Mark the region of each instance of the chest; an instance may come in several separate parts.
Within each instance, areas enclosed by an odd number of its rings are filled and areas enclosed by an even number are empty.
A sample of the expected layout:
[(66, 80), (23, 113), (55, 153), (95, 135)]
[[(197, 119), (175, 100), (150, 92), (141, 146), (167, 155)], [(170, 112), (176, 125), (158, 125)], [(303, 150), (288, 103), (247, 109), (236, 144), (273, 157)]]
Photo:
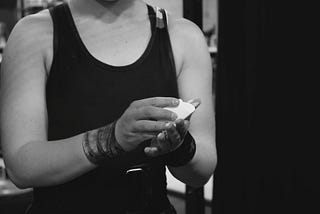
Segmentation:
[(147, 47), (152, 35), (150, 24), (148, 19), (132, 21), (127, 21), (111, 23), (107, 23), (99, 21), (83, 20), (75, 19), (75, 25), (79, 36), (83, 44), (91, 55), (100, 61), (107, 64), (115, 66), (121, 66), (131, 64), (137, 60), (144, 52)]

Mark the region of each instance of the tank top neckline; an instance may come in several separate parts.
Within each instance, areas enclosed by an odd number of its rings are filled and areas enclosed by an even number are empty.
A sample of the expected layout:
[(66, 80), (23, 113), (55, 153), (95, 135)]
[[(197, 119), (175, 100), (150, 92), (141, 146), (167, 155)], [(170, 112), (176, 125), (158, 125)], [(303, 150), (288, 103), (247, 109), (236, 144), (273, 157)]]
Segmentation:
[(67, 20), (71, 26), (71, 30), (72, 30), (77, 41), (76, 41), (80, 47), (82, 51), (86, 56), (86, 60), (87, 59), (94, 64), (107, 70), (112, 71), (118, 71), (116, 72), (123, 71), (121, 72), (128, 71), (132, 71), (136, 67), (143, 63), (144, 61), (148, 56), (152, 49), (156, 35), (156, 29), (157, 31), (155, 20), (155, 12), (152, 6), (151, 6), (147, 4), (148, 14), (149, 19), (151, 28), (151, 35), (149, 39), (148, 43), (145, 49), (138, 59), (131, 63), (126, 65), (122, 65), (118, 66), (109, 64), (98, 59), (90, 53), (83, 41), (78, 30), (71, 12), (70, 6), (66, 3), (65, 2), (64, 7), (65, 13), (67, 17)]

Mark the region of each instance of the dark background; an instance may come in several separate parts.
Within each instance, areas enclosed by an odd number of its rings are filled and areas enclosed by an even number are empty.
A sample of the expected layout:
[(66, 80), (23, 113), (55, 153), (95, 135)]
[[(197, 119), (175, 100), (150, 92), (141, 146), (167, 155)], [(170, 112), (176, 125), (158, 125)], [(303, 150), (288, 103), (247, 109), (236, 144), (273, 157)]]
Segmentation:
[(1, 0), (0, 3), (0, 22), (2, 22), (6, 23), (8, 30), (9, 33), (15, 24), (17, 20), (16, 15), (16, 8), (15, 10), (16, 5), (16, 1), (14, 0)]
[(319, 70), (318, 20), (316, 6), (309, 2), (299, 1), (249, 0), (220, 0), (219, 5), (219, 16), (217, 88), (216, 110), (218, 165), (214, 179), (213, 214), (225, 214), (244, 213), (249, 214), (272, 213), (320, 213), (319, 203), (320, 183), (319, 167), (320, 159), (318, 145), (320, 141), (318, 134), (319, 123), (318, 116), (319, 81), (317, 77)]
[(16, 4), (16, 1), (14, 0), (1, 0), (0, 5), (1, 8), (14, 8)]

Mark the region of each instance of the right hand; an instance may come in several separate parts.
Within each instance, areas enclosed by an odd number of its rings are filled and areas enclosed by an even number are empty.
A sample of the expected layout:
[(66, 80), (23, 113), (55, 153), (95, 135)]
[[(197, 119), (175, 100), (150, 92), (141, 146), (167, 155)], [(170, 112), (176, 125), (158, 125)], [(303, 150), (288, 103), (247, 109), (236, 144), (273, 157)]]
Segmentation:
[(177, 115), (169, 110), (163, 109), (165, 107), (174, 107), (179, 104), (179, 100), (175, 98), (169, 97), (153, 97), (132, 102), (119, 119), (116, 123), (115, 130), (115, 136), (118, 142), (122, 147), (126, 151), (130, 151), (134, 149), (142, 142), (146, 140), (151, 139), (158, 135), (161, 132), (168, 129), (168, 123), (173, 123), (177, 119)]

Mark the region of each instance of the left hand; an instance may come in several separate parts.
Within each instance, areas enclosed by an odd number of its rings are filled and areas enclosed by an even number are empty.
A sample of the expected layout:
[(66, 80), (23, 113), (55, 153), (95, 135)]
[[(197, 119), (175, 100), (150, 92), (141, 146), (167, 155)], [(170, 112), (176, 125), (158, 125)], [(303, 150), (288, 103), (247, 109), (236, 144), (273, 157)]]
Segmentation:
[[(144, 151), (147, 156), (154, 157), (168, 153), (173, 151), (177, 149), (182, 143), (190, 125), (190, 119), (191, 115), (185, 119), (179, 119), (174, 122), (167, 123), (168, 129), (165, 131), (160, 132), (157, 136), (152, 139), (150, 146), (145, 148)], [(188, 101), (189, 103), (193, 104), (196, 108), (201, 104), (201, 100), (199, 99), (193, 99)]]
[(150, 146), (145, 148), (144, 152), (145, 152), (147, 156), (154, 157), (165, 154), (171, 152), (175, 150), (181, 145), (188, 130), (190, 124), (191, 123), (187, 120), (180, 119), (176, 121), (168, 124), (168, 128), (167, 130), (160, 133), (155, 137), (152, 140)]

